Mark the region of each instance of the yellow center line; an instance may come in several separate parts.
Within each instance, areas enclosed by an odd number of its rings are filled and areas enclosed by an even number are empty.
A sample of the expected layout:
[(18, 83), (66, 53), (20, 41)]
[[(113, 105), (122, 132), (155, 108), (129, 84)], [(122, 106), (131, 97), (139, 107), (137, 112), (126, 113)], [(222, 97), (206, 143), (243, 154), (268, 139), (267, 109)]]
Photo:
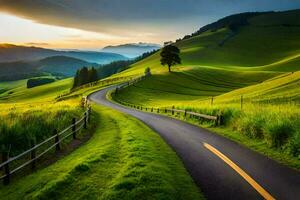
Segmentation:
[(266, 199), (269, 200), (275, 200), (275, 198), (273, 197), (261, 186), (252, 178), (243, 170), (227, 157), (215, 148), (212, 146), (206, 143), (203, 143), (204, 146), (209, 150), (220, 158), (232, 168), (249, 183), (258, 193)]

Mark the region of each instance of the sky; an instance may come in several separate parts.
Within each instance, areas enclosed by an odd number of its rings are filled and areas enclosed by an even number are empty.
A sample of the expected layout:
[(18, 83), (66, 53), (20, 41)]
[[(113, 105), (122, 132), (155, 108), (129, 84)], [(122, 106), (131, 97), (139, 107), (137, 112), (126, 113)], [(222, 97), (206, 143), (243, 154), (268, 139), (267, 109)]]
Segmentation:
[(112, 45), (143, 42), (162, 44), (164, 41), (175, 40), (193, 32), (205, 25), (228, 15), (244, 12), (259, 11), (268, 11), (273, 10), (277, 11), (295, 9), (300, 8), (300, 0), (0, 0), (0, 43), (10, 43), (19, 45), (36, 46), (59, 49), (85, 49), (96, 50), (108, 45)]

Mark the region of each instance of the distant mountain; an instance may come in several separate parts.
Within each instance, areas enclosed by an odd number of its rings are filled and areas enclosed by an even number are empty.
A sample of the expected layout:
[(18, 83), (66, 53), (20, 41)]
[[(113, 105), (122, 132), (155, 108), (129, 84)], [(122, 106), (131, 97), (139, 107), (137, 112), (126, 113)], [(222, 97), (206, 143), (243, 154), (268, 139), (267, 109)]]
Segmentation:
[(64, 76), (74, 76), (77, 70), (83, 67), (84, 66), (93, 67), (97, 67), (100, 65), (95, 63), (91, 63), (75, 58), (63, 56), (52, 56), (54, 57), (50, 57), (40, 60), (38, 63), (38, 68), (40, 71), (47, 72), (54, 74), (60, 74)]
[(47, 57), (60, 56), (64, 56), (71, 57), (83, 60), (88, 62), (102, 64), (106, 64), (115, 61), (129, 59), (124, 56), (114, 53), (101, 52), (89, 51), (61, 51), (55, 50), (36, 47), (19, 46), (8, 44), (0, 44), (0, 62), (5, 62), (28, 61), (34, 61), (43, 59)]
[(91, 63), (75, 58), (63, 56), (52, 56), (54, 57), (49, 57), (42, 59), (38, 61), (24, 61), (10, 62), (0, 63), (0, 81), (5, 81), (22, 79), (51, 73), (49, 74), (60, 76), (69, 77), (75, 75), (76, 71), (80, 68), (84, 66), (93, 67), (97, 67), (101, 65), (95, 63)]
[(103, 52), (108, 52), (120, 54), (127, 57), (132, 58), (137, 57), (143, 54), (144, 53), (159, 49), (161, 46), (157, 44), (139, 43), (133, 44), (126, 44), (115, 46), (108, 46), (103, 48), (102, 51)]
[(17, 62), (10, 62), (0, 63), (0, 81), (7, 81), (23, 79), (28, 78), (35, 76), (38, 76), (43, 74), (44, 73), (37, 70), (38, 67), (36, 63), (30, 62), (19, 61)]

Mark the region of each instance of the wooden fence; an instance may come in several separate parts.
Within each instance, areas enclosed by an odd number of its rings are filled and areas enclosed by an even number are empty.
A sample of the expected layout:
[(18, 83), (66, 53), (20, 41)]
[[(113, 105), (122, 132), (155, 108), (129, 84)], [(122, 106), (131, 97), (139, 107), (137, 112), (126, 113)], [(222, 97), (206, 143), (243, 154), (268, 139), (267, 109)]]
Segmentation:
[(118, 101), (118, 103), (119, 103), (126, 106), (143, 111), (155, 113), (166, 114), (170, 113), (173, 115), (177, 114), (175, 113), (182, 114), (183, 114), (184, 117), (190, 117), (202, 119), (214, 122), (216, 126), (223, 125), (224, 125), (224, 117), (221, 115), (214, 116), (210, 115), (203, 114), (185, 110), (175, 109), (174, 106), (171, 108), (162, 108), (148, 107), (137, 105), (127, 103)]
[[(31, 165), (31, 169), (34, 170), (36, 169), (36, 164), (38, 159), (40, 158), (48, 152), (53, 149), (57, 152), (61, 150), (61, 142), (65, 140), (69, 137), (72, 136), (73, 139), (76, 139), (76, 135), (82, 128), (87, 129), (87, 124), (89, 123), (90, 119), (91, 108), (89, 105), (87, 109), (83, 114), (81, 118), (77, 122), (75, 118), (72, 119), (72, 124), (60, 132), (55, 129), (52, 136), (40, 143), (32, 146), (33, 147), (16, 156), (9, 158), (9, 152), (2, 152), (2, 162), (0, 165), (0, 169), (3, 169), (3, 173), (0, 179), (3, 179), (4, 186), (10, 183), (11, 175), (24, 168), (29, 165)], [(13, 169), (11, 169), (13, 162), (18, 162), (15, 164)], [(37, 150), (42, 150), (41, 152), (37, 154)]]
[[(126, 106), (144, 111), (162, 113), (166, 113), (171, 112), (173, 116), (176, 113), (183, 113), (185, 117), (188, 115), (191, 117), (195, 117), (207, 120), (214, 121), (214, 122), (216, 126), (225, 124), (224, 123), (224, 119), (222, 115), (213, 116), (184, 110), (175, 109), (174, 105), (172, 108), (160, 108), (148, 107), (144, 107), (139, 105), (131, 104), (126, 102), (122, 102), (118, 100), (115, 99), (117, 102), (121, 104)], [(115, 95), (117, 95), (119, 91), (136, 83), (143, 80), (148, 76), (146, 75), (134, 79), (117, 87), (113, 93)]]
[(135, 79), (137, 77), (135, 76), (128, 76), (126, 77), (118, 77), (112, 78), (101, 80), (100, 80), (85, 84), (81, 86), (74, 88), (69, 91), (59, 95), (55, 98), (56, 100), (64, 98), (64, 97), (69, 95), (81, 89), (82, 89), (95, 86), (107, 86), (121, 82), (125, 82), (126, 81), (130, 82), (130, 81)]

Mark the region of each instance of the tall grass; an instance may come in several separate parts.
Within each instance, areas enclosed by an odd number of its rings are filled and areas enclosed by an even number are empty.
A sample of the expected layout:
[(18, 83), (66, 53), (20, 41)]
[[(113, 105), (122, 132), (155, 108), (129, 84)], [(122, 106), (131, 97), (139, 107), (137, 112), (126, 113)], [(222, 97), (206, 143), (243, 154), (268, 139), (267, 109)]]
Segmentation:
[(289, 153), (296, 157), (300, 157), (300, 106), (291, 104), (280, 104), (276, 105), (262, 104), (245, 104), (241, 110), (240, 104), (221, 104), (212, 106), (208, 105), (189, 105), (191, 106), (178, 105), (177, 107), (181, 109), (186, 109), (206, 114), (215, 115), (222, 114), (224, 117), (225, 126), (229, 127), (234, 130), (251, 138), (264, 140), (268, 144), (270, 148), (275, 148)]
[(34, 143), (38, 143), (53, 135), (54, 129), (61, 130), (70, 125), (73, 117), (78, 118), (82, 115), (83, 110), (80, 106), (79, 101), (71, 100), (73, 101), (66, 101), (57, 103), (53, 103), (31, 104), (6, 104), (0, 105), (0, 145), (1, 151), (10, 151), (10, 155), (15, 155), (29, 148)]

